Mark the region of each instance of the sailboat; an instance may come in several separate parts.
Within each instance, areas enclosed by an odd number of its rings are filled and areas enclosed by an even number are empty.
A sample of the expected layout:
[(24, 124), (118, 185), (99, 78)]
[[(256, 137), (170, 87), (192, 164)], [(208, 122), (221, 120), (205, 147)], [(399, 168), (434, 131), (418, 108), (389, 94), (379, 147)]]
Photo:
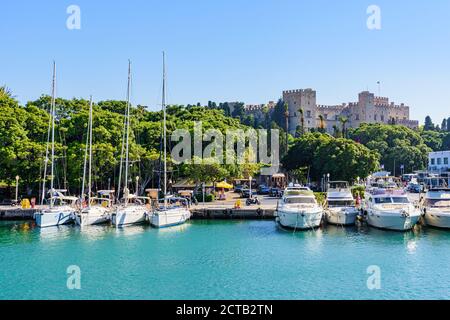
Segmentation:
[(77, 225), (81, 226), (94, 225), (106, 223), (110, 220), (111, 200), (110, 195), (114, 192), (110, 191), (105, 191), (99, 192), (99, 197), (92, 197), (92, 147), (93, 141), (92, 137), (93, 115), (93, 103), (91, 95), (90, 100), (88, 128), (87, 140), (88, 140), (85, 157), (82, 187), (82, 197), (84, 200), (84, 187), (86, 171), (87, 158), (89, 158), (88, 165), (88, 202), (87, 207), (83, 208), (76, 214), (75, 219)]
[(166, 108), (166, 82), (165, 59), (165, 55), (163, 52), (163, 87), (162, 98), (163, 120), (163, 138), (164, 178), (163, 189), (164, 198), (162, 207), (158, 206), (150, 217), (150, 223), (153, 227), (160, 228), (164, 228), (184, 224), (191, 216), (191, 214), (187, 207), (187, 201), (184, 199), (180, 199), (170, 198), (171, 202), (170, 207), (168, 203), (167, 186), (167, 131), (166, 118), (167, 120)]
[[(144, 223), (148, 220), (148, 216), (151, 216), (151, 211), (147, 204), (151, 199), (147, 197), (139, 197), (138, 194), (131, 194), (128, 188), (129, 168), (129, 147), (130, 125), (130, 108), (131, 110), (130, 101), (131, 79), (131, 62), (129, 62), (128, 73), (128, 78), (127, 101), (126, 112), (124, 122), (124, 135), (123, 135), (125, 142), (125, 159), (124, 168), (125, 166), (123, 197), (120, 201), (120, 203), (116, 208), (112, 215), (112, 224), (117, 227), (121, 227), (129, 225)], [(119, 180), (118, 193), (117, 199), (120, 199), (121, 181), (122, 169), (123, 151), (121, 157)], [(123, 142), (122, 144), (122, 152), (123, 150)]]
[(34, 218), (38, 226), (42, 228), (67, 224), (72, 222), (72, 218), (76, 211), (75, 206), (77, 199), (76, 197), (70, 197), (63, 195), (67, 190), (56, 190), (54, 187), (55, 165), (55, 135), (56, 99), (56, 64), (54, 61), (53, 67), (52, 94), (47, 146), (44, 164), (43, 186), (42, 191), (41, 205), (44, 205), (45, 193), (45, 188), (47, 176), (47, 171), (49, 144), (51, 144), (51, 184), (48, 192), (49, 198), (49, 207), (35, 213)]

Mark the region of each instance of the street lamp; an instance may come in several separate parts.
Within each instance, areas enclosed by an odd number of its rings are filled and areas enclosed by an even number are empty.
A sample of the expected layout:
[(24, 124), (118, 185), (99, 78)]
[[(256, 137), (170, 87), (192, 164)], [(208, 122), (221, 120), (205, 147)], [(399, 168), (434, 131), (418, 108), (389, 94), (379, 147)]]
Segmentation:
[(252, 199), (252, 180), (253, 180), (251, 176), (249, 178), (250, 182), (249, 180), (249, 198)]
[(19, 185), (18, 185), (20, 177), (19, 176), (18, 174), (15, 178), (16, 178), (16, 189), (15, 200), (17, 204), (18, 198), (18, 189)]

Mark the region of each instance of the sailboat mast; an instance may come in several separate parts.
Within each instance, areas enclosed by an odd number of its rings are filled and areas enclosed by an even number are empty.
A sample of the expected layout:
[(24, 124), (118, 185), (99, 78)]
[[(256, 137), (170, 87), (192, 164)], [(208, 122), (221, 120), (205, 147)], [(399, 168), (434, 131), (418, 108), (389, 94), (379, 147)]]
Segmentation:
[(80, 198), (82, 202), (85, 200), (85, 185), (87, 170), (88, 154), (89, 142), (90, 122), (88, 119), (88, 127), (86, 137), (85, 153), (84, 157), (83, 174), (82, 183), (81, 196)]
[[(126, 124), (126, 150), (125, 155), (126, 153), (125, 166), (125, 172), (124, 193), (127, 198), (128, 194), (128, 180), (129, 158), (129, 141), (130, 113), (130, 101), (131, 79), (131, 61), (129, 61), (128, 76), (127, 98)], [(128, 200), (129, 199), (125, 199), (125, 204), (127, 204)]]
[(52, 121), (52, 111), (50, 107), (49, 113), (50, 117), (49, 116), (48, 126), (48, 130), (46, 148), (44, 163), (44, 168), (42, 186), (41, 200), (40, 202), (42, 206), (44, 204), (45, 196), (45, 189), (47, 174), (48, 165), (49, 157), (49, 150), (50, 140)]
[(50, 208), (54, 206), (53, 192), (54, 186), (54, 173), (55, 145), (55, 120), (56, 112), (55, 108), (56, 86), (56, 64), (57, 63), (53, 62), (53, 73), (52, 88), (51, 111), (51, 120), (52, 124), (51, 129), (51, 182), (50, 188), (51, 192)]
[(92, 184), (92, 151), (93, 137), (92, 139), (93, 133), (92, 135), (93, 127), (93, 103), (92, 94), (90, 97), (89, 123), (89, 163), (88, 184), (88, 206), (90, 209), (91, 205)]
[(164, 207), (166, 210), (167, 206), (167, 157), (166, 153), (167, 145), (167, 141), (166, 132), (167, 128), (166, 123), (167, 118), (166, 115), (166, 80), (165, 59), (165, 52), (163, 52), (163, 76), (162, 97), (163, 119), (163, 146), (164, 168)]

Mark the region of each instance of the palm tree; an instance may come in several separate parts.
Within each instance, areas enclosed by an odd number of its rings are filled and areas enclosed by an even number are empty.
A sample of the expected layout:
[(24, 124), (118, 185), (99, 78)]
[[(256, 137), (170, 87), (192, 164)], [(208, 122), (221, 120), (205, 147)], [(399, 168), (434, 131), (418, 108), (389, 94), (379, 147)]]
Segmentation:
[(300, 116), (300, 120), (301, 130), (302, 135), (303, 135), (305, 131), (304, 124), (305, 121), (304, 116), (304, 112), (303, 108), (300, 108), (298, 111)]
[(320, 122), (319, 127), (319, 131), (323, 133), (325, 128), (325, 123), (323, 115), (319, 115), (319, 120)]
[(0, 98), (2, 97), (13, 98), (12, 91), (5, 85), (0, 87)]
[(289, 145), (288, 147), (289, 133), (289, 119), (290, 115), (289, 111), (289, 107), (288, 103), (286, 103), (284, 104), (284, 108), (285, 114), (284, 112), (286, 123), (286, 154), (288, 153)]
[(339, 136), (339, 130), (337, 126), (338, 125), (333, 125), (333, 134), (335, 138), (338, 138)]
[(344, 138), (347, 138), (347, 134), (346, 125), (348, 122), (348, 118), (344, 116), (341, 116), (339, 119), (340, 123), (341, 121), (342, 129), (342, 134)]
[(266, 105), (265, 105), (262, 111), (263, 111), (265, 123), (265, 128), (268, 129), (269, 129), (270, 123), (270, 111), (268, 106)]

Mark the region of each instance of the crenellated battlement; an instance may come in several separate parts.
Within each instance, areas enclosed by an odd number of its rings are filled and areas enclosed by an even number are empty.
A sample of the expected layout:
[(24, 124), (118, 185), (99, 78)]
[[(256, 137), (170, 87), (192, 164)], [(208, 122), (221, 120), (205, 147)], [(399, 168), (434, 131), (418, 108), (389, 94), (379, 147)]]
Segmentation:
[(314, 94), (317, 92), (310, 88), (306, 88), (308, 89), (301, 89), (287, 90), (283, 91), (283, 95), (294, 94)]
[[(305, 89), (283, 90), (283, 98), (289, 106), (290, 114), (296, 114), (296, 111), (301, 107), (304, 111), (307, 119), (314, 119), (306, 121), (306, 126), (311, 129), (318, 127), (318, 115), (325, 116), (328, 130), (332, 125), (333, 121), (337, 121), (340, 116), (345, 116), (349, 119), (348, 126), (351, 127), (359, 126), (360, 123), (385, 123), (389, 119), (402, 119), (397, 122), (414, 129), (419, 125), (419, 121), (409, 120), (409, 115), (410, 107), (404, 103), (398, 104), (391, 102), (388, 97), (376, 96), (369, 91), (363, 91), (359, 93), (357, 102), (352, 102), (333, 105), (325, 105), (317, 104), (316, 99), (316, 91), (310, 88)], [(246, 106), (247, 112), (258, 114), (257, 112), (262, 110), (267, 105), (251, 105)], [(292, 133), (297, 126), (299, 121), (299, 116), (292, 116), (289, 121)], [(274, 103), (273, 108), (277, 105)]]

